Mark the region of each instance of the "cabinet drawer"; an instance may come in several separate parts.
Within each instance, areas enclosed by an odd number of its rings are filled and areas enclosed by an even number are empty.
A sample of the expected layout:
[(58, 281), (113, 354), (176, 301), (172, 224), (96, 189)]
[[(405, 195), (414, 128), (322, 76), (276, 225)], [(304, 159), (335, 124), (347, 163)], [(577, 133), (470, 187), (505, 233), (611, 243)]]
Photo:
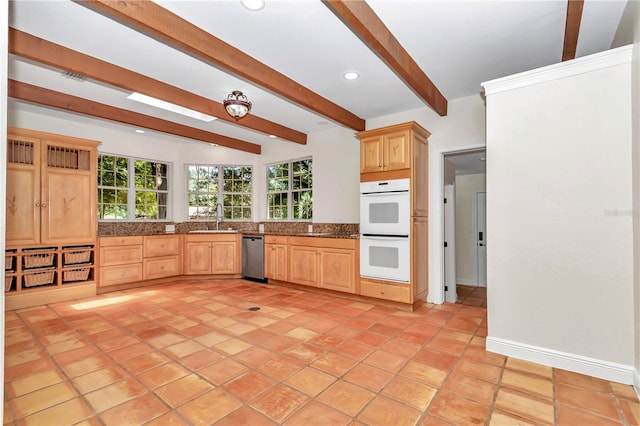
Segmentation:
[(167, 256), (179, 254), (179, 236), (175, 235), (169, 235), (163, 236), (144, 236), (144, 247), (143, 252), (145, 259), (146, 257)]
[(180, 267), (179, 256), (175, 255), (176, 256), (169, 256), (145, 259), (143, 263), (143, 276), (144, 280), (175, 276), (180, 274)]
[(117, 237), (100, 237), (100, 246), (103, 247), (117, 246), (130, 245), (141, 245), (143, 242), (143, 236), (119, 236)]
[(124, 246), (102, 247), (100, 249), (100, 265), (105, 266), (125, 264), (136, 263), (142, 262), (142, 245), (136, 245), (132, 246)]
[(281, 236), (271, 235), (266, 235), (265, 234), (264, 239), (265, 244), (281, 244), (286, 245), (288, 241), (288, 236), (284, 236), (280, 235)]
[(129, 283), (143, 280), (142, 279), (143, 274), (142, 267), (142, 263), (138, 263), (136, 264), (122, 265), (103, 267), (100, 268), (100, 287), (106, 286)]
[(361, 280), (360, 295), (404, 303), (410, 303), (410, 285), (397, 285), (378, 283)]

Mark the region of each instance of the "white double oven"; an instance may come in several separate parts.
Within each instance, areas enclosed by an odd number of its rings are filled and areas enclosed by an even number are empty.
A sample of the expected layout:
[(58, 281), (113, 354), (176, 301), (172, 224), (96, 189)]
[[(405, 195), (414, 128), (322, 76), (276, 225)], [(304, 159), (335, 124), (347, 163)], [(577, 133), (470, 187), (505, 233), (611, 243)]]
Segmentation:
[(411, 216), (410, 207), (410, 179), (395, 179), (386, 181), (361, 182), (360, 187), (360, 273), (362, 277), (408, 283), (410, 279), (410, 220)]

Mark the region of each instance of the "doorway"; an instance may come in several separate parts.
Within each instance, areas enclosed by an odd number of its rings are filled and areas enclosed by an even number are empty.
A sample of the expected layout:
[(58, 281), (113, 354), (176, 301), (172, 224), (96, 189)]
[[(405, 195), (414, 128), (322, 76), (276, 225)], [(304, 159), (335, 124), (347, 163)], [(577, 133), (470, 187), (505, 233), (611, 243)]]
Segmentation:
[[(486, 243), (487, 239), (486, 222), (486, 152), (484, 148), (443, 153), (443, 192), (444, 196), (443, 203), (443, 270), (444, 302), (454, 302), (458, 299), (456, 285), (479, 286), (486, 287)], [(453, 207), (455, 214), (450, 214)]]

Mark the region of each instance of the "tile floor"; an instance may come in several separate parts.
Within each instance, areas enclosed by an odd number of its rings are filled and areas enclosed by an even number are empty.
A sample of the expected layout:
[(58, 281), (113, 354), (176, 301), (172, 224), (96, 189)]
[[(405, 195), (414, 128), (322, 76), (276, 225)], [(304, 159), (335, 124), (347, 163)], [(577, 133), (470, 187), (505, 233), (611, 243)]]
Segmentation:
[(536, 424), (585, 425), (640, 425), (640, 403), (631, 387), (485, 352), (486, 313), (483, 290), (460, 287), (461, 304), (425, 305), (414, 313), (240, 280), (216, 281), (194, 281), (116, 292), (88, 299), (7, 312), (6, 325), (4, 424), (25, 425), (276, 425), (525, 425)]

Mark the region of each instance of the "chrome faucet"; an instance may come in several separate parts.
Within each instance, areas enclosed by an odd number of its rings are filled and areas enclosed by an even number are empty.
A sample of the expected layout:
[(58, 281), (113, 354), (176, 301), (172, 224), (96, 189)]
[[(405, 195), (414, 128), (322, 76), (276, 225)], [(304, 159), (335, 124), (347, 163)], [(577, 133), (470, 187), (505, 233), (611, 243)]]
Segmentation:
[(216, 231), (219, 230), (219, 223), (222, 222), (223, 218), (223, 207), (221, 203), (218, 203), (216, 207)]

